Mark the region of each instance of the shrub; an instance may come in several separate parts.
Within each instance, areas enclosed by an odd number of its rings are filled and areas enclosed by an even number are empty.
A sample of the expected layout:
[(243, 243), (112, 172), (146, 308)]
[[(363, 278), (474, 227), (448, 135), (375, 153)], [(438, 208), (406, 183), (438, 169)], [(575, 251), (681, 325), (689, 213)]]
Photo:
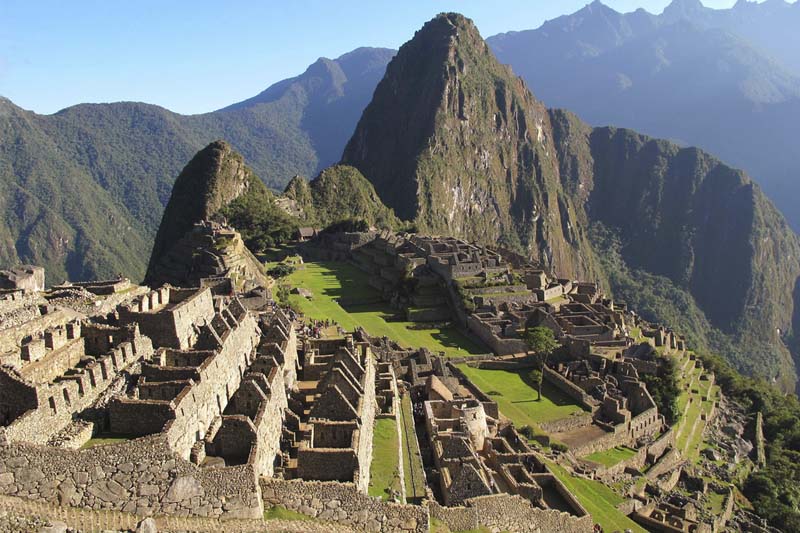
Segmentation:
[(281, 263), (270, 269), (266, 272), (272, 277), (275, 278), (282, 278), (288, 276), (293, 273), (297, 269), (293, 266), (285, 263)]

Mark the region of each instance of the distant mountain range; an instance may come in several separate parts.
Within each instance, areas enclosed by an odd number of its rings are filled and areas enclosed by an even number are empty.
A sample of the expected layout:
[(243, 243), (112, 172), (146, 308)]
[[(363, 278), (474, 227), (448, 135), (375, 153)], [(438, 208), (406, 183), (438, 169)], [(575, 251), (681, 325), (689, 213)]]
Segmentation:
[(220, 137), (231, 142), (269, 187), (281, 190), (295, 173), (309, 176), (337, 161), (345, 144), (394, 51), (363, 47), (333, 60), (321, 58), (299, 76), (279, 82), (253, 98), (208, 114), (184, 116), (144, 103), (81, 104), (50, 115), (37, 115), (0, 98), (0, 181), (10, 193), (2, 196), (4, 217), (0, 220), (0, 265), (29, 262), (47, 266), (48, 283), (103, 277), (123, 273), (138, 280), (143, 278), (153, 239), (176, 176), (194, 153)]
[(703, 7), (698, 0), (674, 0), (661, 15), (653, 15), (641, 9), (624, 15), (596, 1), (575, 13), (549, 21), (536, 30), (505, 33), (486, 39), (498, 58), (526, 80), (534, 93), (549, 106), (568, 108), (593, 125), (609, 125), (634, 128), (639, 131), (705, 149), (754, 176), (796, 229), (800, 229), (800, 160), (794, 147), (800, 134), (800, 4), (773, 0), (762, 3), (740, 1), (731, 9), (716, 10)]

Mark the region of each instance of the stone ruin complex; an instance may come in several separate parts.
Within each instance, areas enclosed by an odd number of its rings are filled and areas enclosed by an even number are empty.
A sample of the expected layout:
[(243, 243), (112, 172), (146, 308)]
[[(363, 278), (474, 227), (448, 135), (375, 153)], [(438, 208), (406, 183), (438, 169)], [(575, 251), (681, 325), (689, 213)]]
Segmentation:
[[(590, 531), (594, 522), (586, 509), (555, 474), (547, 461), (557, 460), (578, 474), (607, 482), (625, 480), (633, 470), (668, 492), (684, 476), (673, 430), (667, 427), (642, 377), (659, 372), (659, 353), (683, 353), (685, 341), (668, 329), (650, 324), (600, 293), (596, 284), (560, 279), (500, 252), (454, 239), (374, 233), (319, 235), (303, 245), (309, 255), (348, 260), (371, 275), (369, 283), (416, 321), (452, 319), (495, 352), (465, 361), (478, 368), (526, 371), (538, 364), (521, 337), (527, 327), (547, 326), (564, 347), (543, 367), (543, 381), (580, 406), (580, 414), (541, 424), (541, 434), (527, 435), (502, 415), (496, 402), (452, 361), (424, 349), (404, 348), (386, 338), (373, 338), (362, 330), (330, 338), (307, 338), (293, 311), (277, 306), (260, 276), (250, 277), (250, 261), (214, 263), (217, 267), (192, 269), (180, 286), (140, 287), (123, 280), (63, 284), (43, 293), (38, 289), (8, 289), (0, 304), (0, 494), (55, 504), (138, 514), (260, 519), (267, 507), (278, 505), (313, 517), (368, 531), (427, 531), (433, 517), (455, 530), (486, 527), (515, 531)], [(395, 419), (401, 439), (412, 439), (418, 450), (425, 493), (409, 493), (405, 484), (386, 501), (369, 496), (375, 423), (382, 418)], [(680, 517), (685, 526), (705, 524), (672, 501), (629, 499), (631, 517), (665, 531)], [(636, 456), (608, 469), (583, 457), (620, 446), (631, 447)], [(203, 241), (203, 249), (230, 237), (221, 225), (199, 224), (185, 239)], [(541, 447), (563, 442), (570, 452), (546, 458)], [(414, 280), (405, 292), (396, 289), (403, 279)], [(401, 472), (414, 469), (401, 458)], [(409, 401), (412, 413), (399, 407)]]

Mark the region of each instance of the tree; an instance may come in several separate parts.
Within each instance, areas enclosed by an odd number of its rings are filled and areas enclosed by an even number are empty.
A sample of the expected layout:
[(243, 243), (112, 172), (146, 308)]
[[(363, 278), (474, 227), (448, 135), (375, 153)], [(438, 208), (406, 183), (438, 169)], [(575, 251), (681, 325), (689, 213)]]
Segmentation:
[(538, 368), (533, 368), (528, 374), (530, 381), (536, 384), (538, 394), (537, 401), (541, 401), (541, 391), (543, 376), (543, 372)]
[(538, 366), (536, 370), (539, 374), (538, 379), (534, 379), (533, 372), (528, 375), (537, 384), (538, 400), (540, 400), (543, 380), (544, 369), (547, 363), (548, 358), (559, 345), (555, 338), (553, 331), (547, 327), (537, 326), (526, 330), (524, 339), (530, 351), (532, 351), (537, 358)]

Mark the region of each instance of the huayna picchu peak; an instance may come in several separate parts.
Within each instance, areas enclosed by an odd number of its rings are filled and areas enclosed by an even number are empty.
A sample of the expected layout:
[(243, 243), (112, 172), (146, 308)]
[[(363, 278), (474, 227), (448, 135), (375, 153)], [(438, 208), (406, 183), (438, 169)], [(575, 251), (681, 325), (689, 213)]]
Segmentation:
[[(673, 0), (661, 15), (618, 12), (598, 1), (532, 30), (503, 34), (485, 42), (471, 18), (444, 12), (425, 23), (399, 50), (360, 47), (333, 60), (321, 57), (299, 76), (275, 83), (254, 97), (203, 115), (178, 115), (156, 106), (134, 103), (79, 105), (48, 116), (27, 112), (0, 96), (0, 180), (6, 187), (0, 233), (0, 328), (0, 531), (191, 531), (615, 533), (799, 532), (800, 440), (800, 238), (749, 174), (698, 148), (612, 125), (596, 125), (535, 95), (544, 76), (570, 86), (564, 68), (602, 79), (629, 57), (639, 57), (638, 69), (680, 70), (693, 61), (682, 52), (701, 42), (711, 74), (680, 86), (687, 94), (712, 77), (719, 88), (742, 79), (745, 87), (699, 90), (699, 94), (745, 91), (766, 106), (790, 94), (794, 79), (750, 48), (754, 27), (737, 36), (731, 28), (752, 14), (754, 26), (797, 11), (780, 2), (740, 3), (728, 10), (708, 9), (698, 0)], [(257, 50), (266, 60), (306, 53), (329, 35), (312, 24), (315, 12), (288, 3), (272, 23), (294, 12), (306, 31), (292, 51)], [(213, 22), (219, 35), (250, 35), (239, 11), (195, 11), (196, 23)], [(226, 48), (223, 83), (241, 82), (241, 58)], [(522, 54), (530, 43), (552, 44), (525, 57), (522, 76), (502, 58)], [(641, 80), (626, 77), (627, 65), (612, 82), (636, 95)], [(648, 51), (607, 57), (637, 42)], [(376, 29), (404, 22), (370, 18)], [(258, 32), (258, 41), (274, 42), (276, 32)], [(598, 88), (568, 86), (570, 96)], [(354, 19), (364, 14), (335, 6)]]
[(342, 162), (358, 168), (374, 185), (382, 200), (403, 219), (412, 220), (426, 231), (449, 234), (485, 242), (497, 242), (525, 252), (549, 267), (556, 265), (566, 275), (595, 276), (594, 262), (581, 225), (570, 219), (575, 210), (559, 183), (557, 158), (546, 108), (531, 95), (522, 81), (493, 57), (472, 21), (459, 14), (441, 14), (423, 26), (391, 61), (344, 152)]

